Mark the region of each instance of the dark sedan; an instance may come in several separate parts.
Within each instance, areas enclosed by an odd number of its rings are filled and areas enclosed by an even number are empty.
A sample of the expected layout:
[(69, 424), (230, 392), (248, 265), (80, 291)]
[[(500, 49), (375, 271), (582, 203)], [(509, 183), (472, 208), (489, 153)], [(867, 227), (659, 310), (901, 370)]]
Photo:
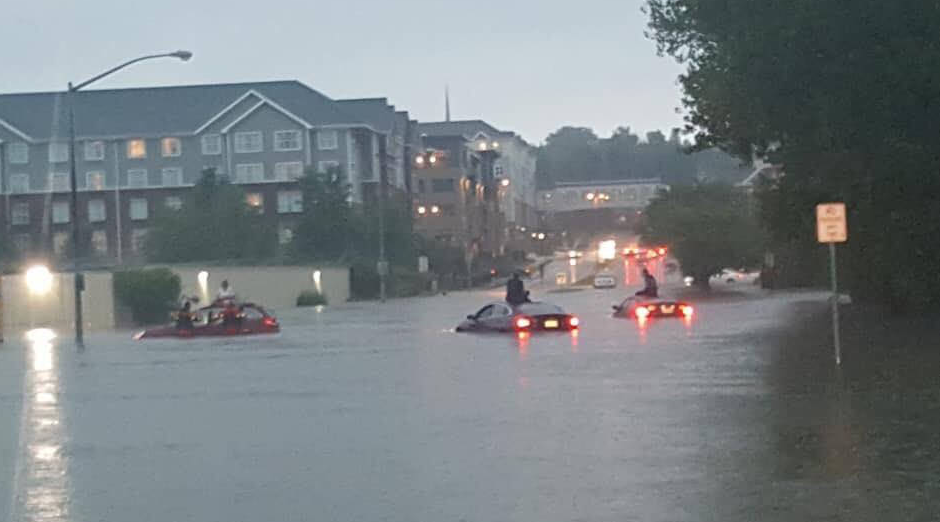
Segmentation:
[(496, 302), (486, 305), (474, 314), (468, 315), (466, 319), (457, 326), (456, 331), (461, 332), (521, 332), (544, 331), (572, 331), (578, 329), (580, 322), (576, 316), (567, 313), (561, 308), (553, 304), (537, 302), (525, 303), (520, 305), (512, 306), (504, 302)]

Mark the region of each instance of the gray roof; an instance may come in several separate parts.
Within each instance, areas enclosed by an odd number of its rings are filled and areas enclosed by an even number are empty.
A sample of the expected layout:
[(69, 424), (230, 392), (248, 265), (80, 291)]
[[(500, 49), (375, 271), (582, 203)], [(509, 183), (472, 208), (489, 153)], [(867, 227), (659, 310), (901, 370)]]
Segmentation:
[(390, 132), (395, 128), (400, 134), (408, 122), (408, 113), (404, 111), (396, 111), (395, 107), (388, 104), (387, 98), (367, 98), (363, 99), (354, 99), (336, 100), (342, 110), (360, 119), (369, 123), (372, 127), (381, 132)]
[(510, 136), (513, 134), (504, 132), (481, 120), (465, 120), (461, 121), (452, 121), (419, 123), (419, 133), (429, 136), (461, 136), (467, 139), (472, 139), (480, 132), (492, 137), (501, 136)]
[[(369, 125), (366, 121), (343, 109), (339, 103), (300, 82), (292, 81), (280, 81), (81, 91), (75, 94), (75, 110), (76, 134), (82, 136), (105, 136), (179, 134), (192, 133), (247, 92), (253, 90), (313, 126), (328, 125)], [(62, 91), (40, 93), (0, 94), (0, 118), (37, 141), (67, 136), (67, 108)]]

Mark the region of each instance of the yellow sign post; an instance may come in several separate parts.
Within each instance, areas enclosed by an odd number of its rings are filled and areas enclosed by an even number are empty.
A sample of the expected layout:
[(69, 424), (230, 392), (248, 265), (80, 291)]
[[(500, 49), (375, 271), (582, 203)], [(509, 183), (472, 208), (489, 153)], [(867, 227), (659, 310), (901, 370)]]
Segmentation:
[(817, 238), (819, 243), (828, 243), (830, 254), (830, 272), (832, 292), (831, 302), (833, 321), (833, 335), (836, 365), (841, 365), (841, 352), (839, 318), (839, 302), (837, 276), (836, 249), (835, 244), (847, 242), (848, 235), (845, 203), (823, 203), (816, 206), (817, 228)]

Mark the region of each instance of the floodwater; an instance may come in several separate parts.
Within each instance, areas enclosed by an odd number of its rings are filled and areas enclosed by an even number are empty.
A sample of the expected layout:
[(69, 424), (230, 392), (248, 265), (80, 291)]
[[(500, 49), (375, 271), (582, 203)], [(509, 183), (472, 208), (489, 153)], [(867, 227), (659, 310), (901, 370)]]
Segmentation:
[(0, 352), (0, 465), (0, 517), (15, 521), (247, 521), (270, 520), (367, 521), (674, 521), (936, 520), (940, 509), (940, 386), (935, 357), (924, 364), (881, 364), (896, 359), (856, 335), (859, 353), (848, 345), (844, 370), (833, 371), (825, 327), (825, 304), (820, 294), (779, 294), (769, 297), (751, 288), (744, 293), (699, 301), (693, 322), (658, 320), (644, 324), (609, 317), (609, 308), (625, 291), (588, 291), (535, 296), (556, 302), (583, 319), (580, 334), (517, 336), (455, 334), (451, 329), (460, 319), (499, 294), (482, 292), (288, 311), (281, 314), (284, 332), (271, 338), (131, 342), (129, 333), (90, 336), (85, 352), (77, 354), (66, 339), (7, 340)]

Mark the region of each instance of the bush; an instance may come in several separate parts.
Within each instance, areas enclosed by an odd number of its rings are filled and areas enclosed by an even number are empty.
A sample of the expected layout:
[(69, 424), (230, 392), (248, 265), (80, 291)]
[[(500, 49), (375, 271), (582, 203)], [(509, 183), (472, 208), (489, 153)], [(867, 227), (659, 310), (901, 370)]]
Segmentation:
[(148, 269), (124, 271), (114, 273), (113, 282), (115, 296), (119, 303), (129, 307), (134, 323), (141, 324), (152, 324), (166, 321), (169, 313), (177, 307), (180, 298), (181, 288), (180, 277), (167, 268)]
[(320, 306), (329, 304), (326, 297), (322, 294), (314, 290), (305, 290), (300, 293), (297, 298), (296, 305), (299, 307)]

